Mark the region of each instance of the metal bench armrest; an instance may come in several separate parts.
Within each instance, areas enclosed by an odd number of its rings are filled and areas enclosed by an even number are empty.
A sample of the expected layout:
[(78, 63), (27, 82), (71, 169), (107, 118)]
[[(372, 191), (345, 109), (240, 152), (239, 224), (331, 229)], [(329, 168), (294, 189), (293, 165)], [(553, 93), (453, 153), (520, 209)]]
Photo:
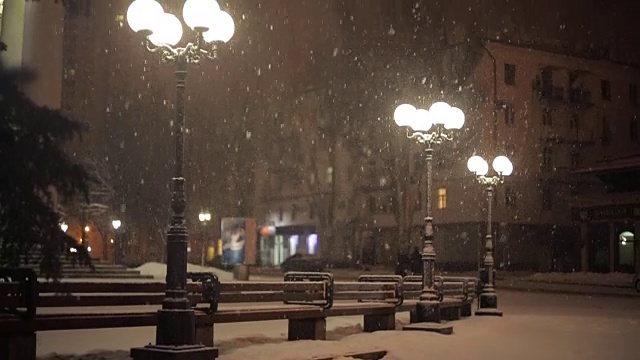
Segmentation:
[(219, 279), (215, 273), (203, 273), (191, 272), (186, 274), (189, 280), (196, 282), (200, 282), (202, 285), (202, 301), (209, 304), (209, 308), (204, 311), (209, 314), (215, 313), (218, 309), (220, 296), (220, 283)]
[(32, 269), (24, 268), (16, 269), (0, 268), (0, 280), (7, 282), (18, 282), (20, 290), (18, 294), (13, 294), (13, 296), (20, 296), (20, 304), (26, 309), (22, 312), (16, 308), (0, 308), (0, 313), (6, 313), (18, 316), (25, 320), (29, 320), (34, 318), (36, 313), (36, 302), (38, 297), (37, 280), (37, 273)]
[(309, 281), (325, 282), (324, 292), (323, 296), (324, 300), (320, 303), (308, 301), (292, 301), (285, 298), (284, 303), (286, 304), (309, 305), (319, 305), (325, 309), (329, 309), (333, 306), (334, 290), (334, 276), (330, 273), (308, 272), (287, 272), (284, 276), (284, 282)]
[[(360, 275), (358, 278), (358, 282), (383, 282), (396, 283), (395, 292), (395, 305), (400, 306), (403, 304), (404, 300), (402, 289), (403, 279), (400, 275)], [(382, 301), (387, 301), (386, 299)]]

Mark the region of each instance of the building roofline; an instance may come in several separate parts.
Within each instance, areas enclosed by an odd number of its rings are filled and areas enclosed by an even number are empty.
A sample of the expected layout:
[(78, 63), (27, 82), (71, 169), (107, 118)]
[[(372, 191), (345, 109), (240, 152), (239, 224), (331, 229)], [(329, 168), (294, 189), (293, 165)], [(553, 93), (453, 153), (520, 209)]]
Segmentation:
[(632, 68), (636, 70), (640, 70), (640, 63), (633, 63), (613, 60), (596, 51), (577, 51), (569, 48), (530, 42), (511, 42), (486, 38), (482, 38), (481, 40), (485, 45), (495, 44), (512, 47), (525, 49), (545, 52), (558, 55), (564, 55), (571, 58), (576, 58), (609, 63), (615, 65)]

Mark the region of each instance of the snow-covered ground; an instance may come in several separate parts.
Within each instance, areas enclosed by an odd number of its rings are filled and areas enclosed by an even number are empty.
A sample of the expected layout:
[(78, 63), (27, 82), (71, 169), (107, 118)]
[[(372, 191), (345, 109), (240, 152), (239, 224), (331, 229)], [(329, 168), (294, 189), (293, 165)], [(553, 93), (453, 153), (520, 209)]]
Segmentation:
[[(166, 276), (166, 264), (153, 262), (146, 263), (136, 268), (142, 275), (148, 275), (153, 276), (155, 280), (160, 280), (164, 281)], [(187, 268), (187, 272), (204, 272), (215, 273), (218, 277), (220, 281), (234, 281), (233, 273), (212, 267), (209, 267), (188, 263)], [(275, 277), (270, 277), (250, 275), (250, 280), (260, 281), (273, 280)]]
[(633, 274), (625, 273), (588, 273), (577, 272), (573, 273), (536, 273), (523, 278), (527, 280), (549, 282), (584, 284), (601, 285), (631, 286), (634, 276)]
[[(221, 353), (220, 360), (260, 359), (278, 360), (297, 359), (311, 359), (315, 356), (337, 355), (359, 350), (383, 349), (389, 351), (386, 360), (437, 359), (513, 359), (584, 360), (597, 359), (636, 360), (640, 358), (637, 348), (637, 338), (640, 333), (640, 303), (636, 299), (591, 297), (582, 295), (566, 295), (499, 291), (499, 304), (505, 314), (503, 318), (490, 318), (476, 317), (454, 322), (454, 334), (450, 336), (397, 331), (361, 334), (361, 317), (328, 318), (329, 341), (286, 342), (287, 321), (273, 321), (215, 325), (215, 342)], [(50, 359), (97, 360), (128, 360), (128, 349), (154, 342), (155, 328), (130, 328), (38, 333), (38, 354), (86, 354), (91, 351), (106, 350), (110, 352), (90, 355), (54, 357)], [(408, 313), (398, 315), (399, 322), (408, 323)]]

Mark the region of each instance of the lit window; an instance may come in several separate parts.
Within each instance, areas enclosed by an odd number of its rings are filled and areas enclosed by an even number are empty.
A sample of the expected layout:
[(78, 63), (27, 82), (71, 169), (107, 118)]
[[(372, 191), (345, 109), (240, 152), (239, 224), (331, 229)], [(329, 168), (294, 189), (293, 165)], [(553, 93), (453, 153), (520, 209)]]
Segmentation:
[(297, 235), (291, 235), (289, 238), (289, 245), (290, 255), (294, 255), (296, 253), (299, 241), (299, 236)]
[(316, 253), (316, 250), (318, 242), (318, 235), (316, 234), (310, 234), (307, 239), (308, 251), (308, 253), (312, 255)]
[(445, 209), (447, 206), (447, 193), (446, 188), (443, 187), (438, 189), (438, 197), (437, 208), (440, 209)]
[(327, 167), (326, 174), (326, 182), (328, 183), (332, 183), (334, 179), (334, 171), (333, 167), (329, 166), (331, 167)]
[(3, 16), (4, 4), (4, 0), (0, 0), (0, 36), (2, 32), (2, 22)]

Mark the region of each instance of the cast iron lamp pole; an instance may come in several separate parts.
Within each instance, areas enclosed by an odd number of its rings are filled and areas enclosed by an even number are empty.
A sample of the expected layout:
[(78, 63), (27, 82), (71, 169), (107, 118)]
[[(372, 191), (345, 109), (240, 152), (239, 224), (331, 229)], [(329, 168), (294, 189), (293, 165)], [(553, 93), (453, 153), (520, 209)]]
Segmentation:
[(217, 349), (195, 344), (195, 315), (186, 294), (188, 232), (186, 227), (184, 212), (186, 205), (185, 182), (184, 176), (185, 86), (188, 64), (200, 62), (203, 58), (214, 59), (217, 55), (217, 47), (211, 42), (220, 41), (227, 42), (233, 36), (234, 24), (229, 14), (220, 10), (218, 3), (214, 0), (186, 0), (183, 9), (183, 20), (195, 33), (193, 40), (182, 47), (175, 46), (181, 41), (183, 33), (182, 23), (175, 15), (165, 12), (160, 4), (154, 0), (136, 0), (128, 7), (127, 20), (131, 29), (144, 38), (144, 45), (148, 51), (160, 54), (163, 62), (174, 63), (177, 83), (176, 106), (176, 120), (174, 124), (174, 132), (176, 141), (175, 168), (171, 201), (172, 216), (167, 236), (167, 255), (166, 295), (159, 310), (156, 332), (156, 345), (131, 349), (131, 357), (136, 360), (193, 359), (213, 359), (217, 357)]
[(437, 322), (437, 316), (433, 316), (429, 310), (438, 299), (434, 286), (436, 253), (433, 244), (434, 233), (433, 226), (431, 192), (432, 194), (432, 172), (433, 146), (453, 139), (452, 129), (461, 129), (464, 124), (465, 118), (464, 113), (459, 109), (444, 102), (435, 102), (428, 111), (424, 109), (417, 109), (412, 105), (404, 104), (397, 107), (394, 113), (394, 120), (398, 126), (411, 128), (412, 132), (408, 131), (407, 136), (414, 139), (421, 144), (426, 144), (427, 179), (426, 200), (426, 216), (424, 220), (424, 241), (422, 253), (423, 269), (422, 279), (423, 287), (416, 310), (417, 320), (421, 322)]
[(113, 229), (114, 227), (116, 245), (115, 248), (115, 262), (117, 265), (121, 265), (122, 261), (122, 245), (121, 240), (119, 236), (119, 229), (123, 223), (119, 220), (113, 220), (112, 223)]
[(487, 315), (502, 316), (502, 311), (498, 309), (498, 300), (495, 288), (493, 249), (492, 226), (492, 216), (493, 194), (494, 188), (499, 184), (503, 184), (505, 176), (509, 176), (513, 171), (513, 166), (510, 160), (504, 156), (499, 156), (494, 159), (492, 164), (497, 175), (491, 176), (487, 176), (489, 168), (487, 161), (479, 156), (472, 156), (467, 163), (468, 168), (476, 177), (477, 181), (481, 184), (486, 186), (487, 196), (487, 227), (484, 262), (484, 283), (478, 301), (478, 309), (475, 314), (478, 315)]
[[(206, 235), (206, 231), (203, 231), (203, 234), (201, 240), (201, 266), (205, 266), (205, 255), (206, 247), (205, 245), (207, 237)], [(199, 220), (201, 223), (204, 229), (207, 229), (207, 225), (211, 220), (211, 214), (208, 212), (204, 212), (199, 214)]]

